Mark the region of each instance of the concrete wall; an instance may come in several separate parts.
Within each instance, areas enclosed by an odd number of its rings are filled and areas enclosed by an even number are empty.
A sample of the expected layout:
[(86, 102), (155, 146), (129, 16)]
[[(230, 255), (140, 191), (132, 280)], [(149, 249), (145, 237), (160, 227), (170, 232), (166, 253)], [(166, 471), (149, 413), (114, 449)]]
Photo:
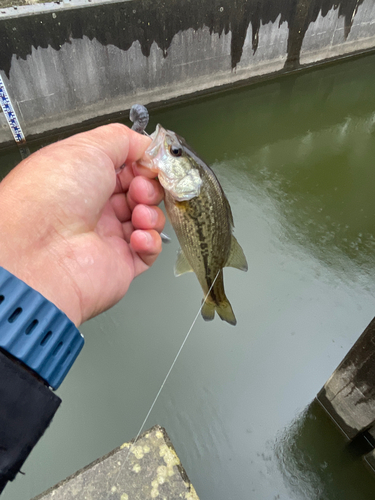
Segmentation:
[[(110, 114), (124, 112), (136, 102), (146, 104), (158, 102), (261, 76), (295, 70), (308, 65), (375, 47), (375, 0), (278, 0), (130, 0), (121, 2), (86, 0), (65, 0), (58, 2), (0, 9), (0, 73), (24, 133), (28, 139)], [(0, 146), (8, 144), (13, 140), (4, 116), (0, 113)]]

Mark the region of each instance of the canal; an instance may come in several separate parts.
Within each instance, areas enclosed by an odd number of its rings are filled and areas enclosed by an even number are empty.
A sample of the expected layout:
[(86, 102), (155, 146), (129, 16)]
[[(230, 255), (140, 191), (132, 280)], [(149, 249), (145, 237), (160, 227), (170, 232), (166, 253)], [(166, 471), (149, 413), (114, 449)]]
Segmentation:
[[(211, 324), (199, 317), (145, 425), (146, 429), (157, 423), (165, 427), (201, 500), (317, 500), (372, 500), (375, 495), (375, 478), (366, 468), (356, 450), (350, 446), (313, 399), (374, 315), (375, 271), (375, 91), (375, 54), (174, 106), (152, 113), (148, 131), (153, 131), (157, 122), (183, 136), (216, 172), (232, 206), (236, 236), (250, 264), (247, 274), (231, 268), (225, 270), (225, 287), (239, 323), (234, 328), (216, 318)], [(3, 500), (27, 500), (136, 435), (200, 307), (202, 292), (193, 273), (174, 278), (173, 269), (178, 243), (169, 224), (165, 230), (172, 238), (151, 270), (135, 280), (125, 298), (111, 310), (81, 326), (87, 344), (57, 394), (64, 400), (53, 422), (23, 467), (23, 473), (4, 490)], [(18, 151), (8, 151), (1, 155), (1, 177), (21, 159)]]

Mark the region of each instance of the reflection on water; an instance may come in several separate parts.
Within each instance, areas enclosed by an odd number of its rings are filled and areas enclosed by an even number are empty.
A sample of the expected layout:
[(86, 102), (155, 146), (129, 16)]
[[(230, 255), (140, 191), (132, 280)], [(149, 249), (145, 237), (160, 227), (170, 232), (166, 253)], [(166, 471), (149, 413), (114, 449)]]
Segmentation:
[[(247, 160), (251, 165), (250, 179), (256, 184), (263, 186), (269, 196), (278, 203), (286, 238), (309, 248), (320, 258), (324, 259), (330, 265), (340, 264), (331, 254), (342, 252), (362, 265), (365, 272), (373, 270), (373, 255), (375, 248), (374, 231), (375, 199), (372, 195), (372, 186), (375, 182), (375, 170), (367, 168), (375, 156), (375, 114), (371, 113), (361, 118), (347, 118), (344, 122), (316, 132), (308, 131), (292, 139), (263, 147)], [(368, 180), (364, 184), (363, 175)]]
[[(207, 324), (199, 317), (145, 426), (164, 425), (201, 499), (272, 500), (374, 500), (374, 480), (358, 456), (353, 455), (339, 432), (315, 404), (306, 408), (374, 315), (374, 295), (375, 141), (374, 133), (375, 101), (375, 56), (370, 56), (181, 105), (151, 113), (149, 132), (159, 123), (179, 133), (215, 170), (231, 202), (237, 235), (250, 266), (247, 274), (229, 268), (225, 270), (225, 289), (236, 313), (238, 324), (234, 329), (217, 319)], [(86, 339), (85, 347), (58, 392), (64, 401), (49, 429), (24, 466), (25, 476), (21, 476), (4, 491), (3, 500), (26, 500), (136, 435), (199, 309), (202, 289), (192, 274), (175, 279), (173, 269), (178, 243), (169, 225), (165, 231), (173, 237), (152, 269), (134, 281), (126, 297), (115, 308), (81, 327)], [(21, 159), (18, 150), (1, 156), (0, 178)]]
[(275, 454), (286, 484), (293, 499), (316, 500), (359, 500), (373, 497), (375, 493), (375, 478), (369, 476), (363, 465), (359, 454), (350, 448), (342, 435), (338, 433), (333, 423), (318, 403), (314, 402), (307, 408), (293, 421), (291, 425), (279, 433), (275, 445)]
[[(371, 168), (372, 160), (375, 156), (375, 113), (360, 118), (347, 119), (345, 124), (338, 124), (328, 129), (317, 132), (308, 132), (289, 140), (268, 144), (252, 154), (214, 164), (214, 168), (224, 177), (237, 172), (235, 183), (238, 189), (248, 189), (248, 184), (254, 187), (261, 198), (268, 198), (272, 204), (272, 211), (277, 212), (280, 225), (280, 237), (287, 241), (307, 249), (317, 258), (321, 260), (332, 269), (336, 269), (343, 279), (359, 280), (358, 265), (366, 281), (373, 282), (375, 241), (374, 232), (375, 198), (372, 194), (372, 187), (375, 183), (375, 169)], [(345, 134), (344, 141), (341, 134)]]

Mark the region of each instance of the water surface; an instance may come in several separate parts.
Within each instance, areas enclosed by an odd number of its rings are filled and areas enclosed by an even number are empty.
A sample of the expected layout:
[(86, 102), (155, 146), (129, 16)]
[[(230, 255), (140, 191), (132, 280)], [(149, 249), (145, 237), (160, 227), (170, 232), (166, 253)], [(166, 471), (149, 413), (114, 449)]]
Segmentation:
[[(235, 234), (248, 258), (249, 272), (225, 269), (226, 290), (239, 324), (233, 328), (219, 319), (207, 324), (199, 317), (144, 428), (148, 428), (157, 423), (165, 427), (190, 478), (201, 499), (281, 500), (373, 500), (375, 492), (375, 480), (313, 398), (374, 316), (375, 162), (375, 56), (369, 56), (173, 107), (153, 114), (148, 130), (152, 132), (157, 122), (179, 133), (214, 168), (230, 200), (234, 216)], [(126, 297), (114, 309), (87, 323), (81, 329), (86, 338), (85, 347), (58, 393), (64, 401), (52, 424), (22, 469), (26, 473), (5, 489), (4, 500), (27, 500), (137, 434), (139, 429), (200, 306), (202, 291), (193, 273), (174, 279), (173, 268), (178, 243), (169, 224), (165, 230), (173, 239), (152, 269), (134, 282)], [(20, 160), (16, 153), (10, 151), (2, 157), (3, 174)]]

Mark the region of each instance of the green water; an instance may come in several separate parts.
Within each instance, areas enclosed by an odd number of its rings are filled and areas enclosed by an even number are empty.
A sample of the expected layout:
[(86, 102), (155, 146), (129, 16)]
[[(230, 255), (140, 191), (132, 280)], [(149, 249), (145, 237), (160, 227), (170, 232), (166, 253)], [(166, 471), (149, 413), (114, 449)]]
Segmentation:
[[(374, 500), (375, 479), (318, 405), (310, 403), (374, 315), (375, 183), (375, 56), (369, 56), (152, 113), (150, 132), (158, 122), (180, 134), (214, 168), (231, 202), (235, 223), (235, 233), (250, 263), (248, 274), (230, 268), (225, 271), (226, 290), (239, 323), (234, 329), (218, 319), (209, 324), (199, 318), (144, 428), (148, 428), (157, 423), (165, 427), (201, 500), (290, 500)], [(194, 274), (173, 278), (173, 265), (178, 245), (169, 224), (165, 231), (174, 238), (151, 270), (137, 279), (125, 298), (115, 308), (82, 326), (86, 346), (58, 393), (64, 401), (52, 424), (23, 468), (26, 476), (20, 476), (3, 493), (4, 500), (26, 500), (136, 435), (198, 310), (202, 293)], [(17, 152), (9, 152), (2, 157), (3, 174), (20, 160)]]

